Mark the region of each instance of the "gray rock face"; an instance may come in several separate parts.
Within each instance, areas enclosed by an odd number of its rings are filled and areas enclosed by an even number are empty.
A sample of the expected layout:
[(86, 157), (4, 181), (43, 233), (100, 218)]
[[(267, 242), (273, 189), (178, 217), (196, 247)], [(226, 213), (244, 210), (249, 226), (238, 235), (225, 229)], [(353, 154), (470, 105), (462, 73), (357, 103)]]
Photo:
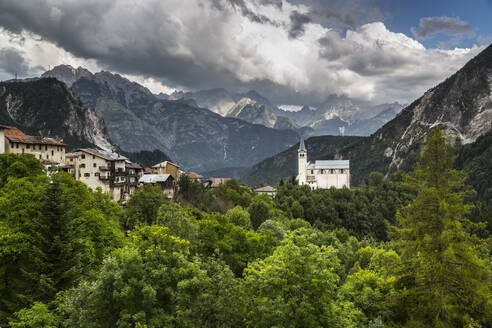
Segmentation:
[(71, 87), (73, 83), (79, 79), (79, 78), (83, 77), (92, 76), (91, 72), (84, 68), (80, 67), (76, 69), (69, 65), (59, 65), (41, 75), (42, 78), (51, 77), (55, 78), (60, 81), (65, 83), (69, 87)]
[(30, 82), (0, 83), (0, 122), (6, 124), (17, 126), (27, 134), (47, 136), (59, 138), (73, 148), (77, 147), (96, 146), (104, 150), (111, 151), (115, 149), (110, 142), (106, 132), (104, 122), (96, 116), (95, 112), (83, 106), (77, 95), (62, 83), (52, 78), (45, 78)]
[(175, 93), (168, 98), (177, 100), (163, 100), (152, 94), (149, 90), (118, 75), (107, 72), (102, 72), (78, 79), (71, 87), (81, 98), (85, 105), (95, 110), (96, 114), (104, 119), (111, 141), (123, 150), (132, 152), (159, 149), (168, 154), (185, 168), (198, 171), (230, 166), (241, 166), (250, 165), (289, 147), (297, 141), (298, 137), (294, 131), (280, 131), (233, 118), (223, 117), (205, 108), (199, 108), (193, 98), (186, 99)]

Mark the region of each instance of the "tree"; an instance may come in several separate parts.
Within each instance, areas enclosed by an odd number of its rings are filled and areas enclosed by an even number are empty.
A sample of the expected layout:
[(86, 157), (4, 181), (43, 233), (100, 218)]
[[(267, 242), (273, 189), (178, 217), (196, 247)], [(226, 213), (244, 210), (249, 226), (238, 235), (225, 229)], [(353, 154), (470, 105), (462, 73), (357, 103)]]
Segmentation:
[(13, 178), (19, 178), (31, 176), (32, 177), (40, 175), (44, 173), (45, 169), (41, 162), (32, 155), (25, 154), (21, 155), (11, 154), (0, 154), (0, 189), (6, 184), (8, 177)]
[(157, 217), (159, 208), (166, 202), (166, 198), (159, 187), (159, 186), (146, 185), (136, 191), (135, 191), (129, 200), (123, 213), (123, 225), (125, 228), (130, 230), (136, 228), (134, 227), (140, 224), (145, 224), (150, 225), (155, 222)]
[(107, 259), (93, 282), (83, 282), (76, 288), (67, 292), (61, 300), (58, 309), (65, 327), (153, 327), (190, 326), (190, 310), (196, 306), (200, 293), (206, 289), (208, 280), (206, 274), (199, 265), (189, 260), (188, 242), (172, 235), (167, 227), (153, 226), (141, 227), (130, 234), (131, 242), (126, 246), (117, 250)]
[(245, 288), (248, 292), (246, 325), (250, 327), (333, 327), (335, 322), (333, 298), (339, 278), (334, 272), (339, 264), (335, 251), (332, 247), (318, 246), (308, 243), (296, 244), (292, 241), (287, 241), (284, 245), (277, 247), (272, 255), (261, 261), (251, 264), (245, 271)]
[(237, 206), (232, 209), (228, 210), (226, 214), (230, 222), (247, 230), (252, 229), (252, 226), (249, 212), (241, 207), (242, 206)]
[(189, 241), (195, 240), (198, 228), (194, 218), (182, 207), (176, 203), (165, 203), (160, 207), (156, 222), (156, 224), (168, 227), (172, 235), (176, 236)]
[(417, 198), (410, 204), (399, 211), (397, 215), (399, 226), (394, 228), (394, 236), (401, 250), (402, 266), (398, 266), (396, 287), (399, 291), (398, 300), (406, 312), (407, 320), (419, 322), (421, 326), (450, 327), (468, 325), (474, 320), (485, 326), (492, 325), (490, 270), (486, 261), (480, 257), (480, 241), (468, 233), (468, 223), (467, 216), (472, 208), (465, 201), (464, 174), (452, 169), (454, 158), (454, 148), (446, 143), (442, 132), (438, 129), (433, 129), (429, 134), (423, 144), (422, 151), (414, 171), (414, 182), (418, 190)]
[(269, 219), (269, 207), (264, 199), (257, 197), (251, 204), (248, 209), (248, 211), (250, 215), (252, 227), (256, 230), (263, 222)]
[(14, 313), (25, 307), (29, 307), (35, 302), (50, 302), (57, 292), (70, 287), (83, 276), (88, 276), (94, 272), (108, 253), (122, 244), (122, 236), (118, 225), (119, 208), (117, 204), (110, 201), (109, 197), (99, 192), (91, 192), (83, 183), (76, 181), (66, 173), (62, 172), (48, 176), (27, 177), (19, 179), (10, 179), (0, 192), (0, 325), (9, 321)]

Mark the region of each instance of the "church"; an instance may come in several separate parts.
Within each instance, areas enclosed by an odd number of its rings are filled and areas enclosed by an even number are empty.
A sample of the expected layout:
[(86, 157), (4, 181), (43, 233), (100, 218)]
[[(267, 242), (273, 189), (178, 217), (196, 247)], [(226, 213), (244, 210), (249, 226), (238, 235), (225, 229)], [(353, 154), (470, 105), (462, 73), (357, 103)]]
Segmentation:
[(328, 189), (332, 187), (339, 188), (345, 187), (350, 188), (350, 173), (349, 160), (317, 160), (313, 163), (307, 161), (307, 150), (303, 139), (301, 137), (300, 145), (298, 151), (298, 174), (297, 179), (299, 185), (308, 185), (312, 190), (319, 189)]

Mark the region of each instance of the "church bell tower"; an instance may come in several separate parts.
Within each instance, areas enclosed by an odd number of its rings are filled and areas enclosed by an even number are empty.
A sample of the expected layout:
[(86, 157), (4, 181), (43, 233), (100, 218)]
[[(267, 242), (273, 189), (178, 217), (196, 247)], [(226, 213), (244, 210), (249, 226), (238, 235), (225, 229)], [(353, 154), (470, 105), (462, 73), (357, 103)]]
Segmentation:
[(306, 180), (307, 160), (307, 151), (305, 145), (304, 140), (301, 136), (300, 145), (298, 151), (298, 175), (297, 179), (299, 185), (303, 185), (306, 184)]

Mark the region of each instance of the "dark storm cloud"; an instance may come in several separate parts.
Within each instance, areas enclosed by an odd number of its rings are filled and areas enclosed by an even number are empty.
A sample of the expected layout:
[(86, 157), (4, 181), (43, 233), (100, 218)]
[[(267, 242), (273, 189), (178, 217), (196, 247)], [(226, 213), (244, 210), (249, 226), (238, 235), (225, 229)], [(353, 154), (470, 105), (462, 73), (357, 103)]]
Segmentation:
[(16, 73), (19, 77), (26, 76), (29, 70), (29, 66), (22, 55), (19, 51), (13, 48), (0, 48), (0, 71), (11, 74), (13, 78)]
[[(387, 30), (383, 23), (361, 25), (368, 22), (362, 18), (360, 7), (349, 7), (343, 0), (313, 1), (313, 6), (306, 5), (294, 7), (278, 0), (186, 0), (186, 7), (181, 0), (150, 0), (139, 2), (132, 0), (67, 0), (63, 1), (41, 0), (0, 0), (0, 32), (20, 33), (18, 38), (41, 38), (40, 43), (54, 44), (81, 60), (88, 60), (99, 68), (130, 75), (153, 78), (169, 87), (192, 90), (225, 87), (232, 91), (247, 91), (254, 88), (278, 104), (312, 104), (322, 101), (328, 94), (348, 92), (349, 96), (372, 99), (379, 96), (393, 100), (410, 97), (420, 91), (415, 89), (416, 78), (428, 74), (437, 83), (443, 76), (442, 70), (432, 63), (444, 61), (448, 73), (463, 63), (461, 57), (437, 53), (429, 54), (424, 47)], [(319, 24), (326, 28), (326, 35), (317, 41), (321, 27), (307, 28), (307, 24)], [(48, 60), (44, 57), (45, 65), (61, 64), (58, 59)], [(379, 47), (377, 43), (381, 38), (390, 45)], [(32, 49), (27, 58), (37, 58)], [(371, 17), (380, 15), (376, 9)], [(39, 64), (35, 59), (28, 63)], [(356, 38), (349, 40), (349, 33)]]
[(425, 39), (436, 35), (442, 33), (447, 35), (454, 36), (466, 34), (473, 34), (472, 28), (470, 24), (457, 18), (442, 16), (444, 17), (429, 17), (421, 18), (419, 23), (419, 27), (411, 29), (412, 33), (419, 39)]
[(288, 33), (290, 38), (297, 38), (303, 35), (305, 31), (305, 24), (310, 23), (311, 21), (310, 17), (306, 14), (300, 13), (297, 11), (293, 11), (290, 15), (291, 25)]
[[(262, 23), (262, 24), (266, 23), (270, 24), (275, 25), (275, 22), (274, 22), (267, 17), (261, 14), (257, 13), (256, 13), (249, 8), (244, 0), (227, 0), (234, 8), (239, 10), (242, 14), (243, 15), (252, 21), (258, 23)], [(274, 4), (278, 6), (278, 2), (273, 0), (263, 0), (262, 3), (270, 5)], [(280, 5), (281, 7), (281, 3), (280, 1)]]

